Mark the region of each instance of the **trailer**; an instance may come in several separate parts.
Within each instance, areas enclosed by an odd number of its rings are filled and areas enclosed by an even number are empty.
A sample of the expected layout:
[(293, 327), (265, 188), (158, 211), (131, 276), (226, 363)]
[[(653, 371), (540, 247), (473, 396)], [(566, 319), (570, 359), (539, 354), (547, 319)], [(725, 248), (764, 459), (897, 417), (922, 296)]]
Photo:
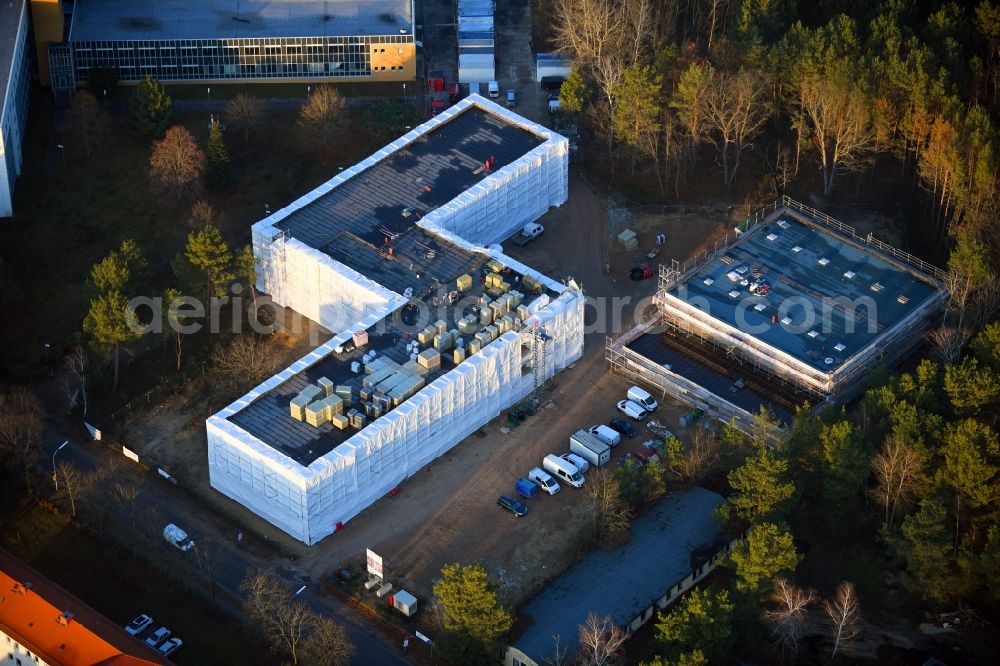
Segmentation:
[(459, 83), (473, 84), (474, 83), (483, 83), (495, 80), (495, 61), (493, 52), (478, 54), (463, 54), (459, 55)]
[(611, 449), (603, 442), (599, 438), (584, 430), (579, 430), (570, 437), (570, 451), (582, 457), (595, 467), (603, 465), (610, 461), (611, 453)]

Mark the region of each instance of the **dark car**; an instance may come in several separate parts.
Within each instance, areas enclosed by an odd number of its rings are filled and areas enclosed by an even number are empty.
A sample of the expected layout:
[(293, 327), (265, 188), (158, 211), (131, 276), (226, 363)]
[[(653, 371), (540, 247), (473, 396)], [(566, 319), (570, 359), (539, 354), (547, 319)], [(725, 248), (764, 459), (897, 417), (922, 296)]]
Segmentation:
[(638, 431), (635, 425), (621, 418), (611, 418), (609, 422), (610, 427), (624, 436), (628, 438), (632, 438), (635, 437)]
[(497, 502), (498, 506), (511, 512), (518, 517), (525, 516), (529, 509), (523, 504), (512, 498), (507, 496), (501, 496)]

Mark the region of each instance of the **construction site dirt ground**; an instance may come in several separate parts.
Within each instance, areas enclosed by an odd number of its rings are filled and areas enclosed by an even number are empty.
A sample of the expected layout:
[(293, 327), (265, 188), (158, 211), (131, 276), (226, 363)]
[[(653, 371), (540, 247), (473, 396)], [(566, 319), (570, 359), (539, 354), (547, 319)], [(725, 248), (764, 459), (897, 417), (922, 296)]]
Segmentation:
[[(496, 506), (500, 494), (514, 495), (514, 480), (540, 464), (545, 454), (567, 452), (570, 433), (619, 416), (614, 403), (623, 398), (628, 384), (607, 373), (603, 355), (607, 335), (615, 336), (632, 325), (635, 306), (649, 308), (657, 280), (630, 281), (627, 273), (653, 247), (656, 233), (667, 233), (668, 240), (656, 262), (685, 258), (723, 232), (728, 221), (692, 216), (669, 218), (644, 216), (628, 223), (640, 236), (640, 247), (632, 252), (612, 247), (610, 274), (604, 261), (607, 224), (603, 201), (571, 170), (569, 201), (540, 220), (547, 232), (529, 246), (506, 248), (514, 257), (557, 279), (572, 277), (580, 283), (591, 302), (588, 306), (584, 357), (549, 383), (548, 406), (506, 434), (504, 414), (402, 483), (396, 496), (383, 498), (315, 546), (306, 547), (209, 487), (203, 419), (236, 396), (205, 401), (204, 396), (181, 396), (136, 418), (125, 433), (127, 443), (149, 463), (169, 470), (183, 484), (256, 537), (277, 546), (314, 582), (334, 572), (344, 563), (362, 567), (366, 547), (382, 555), (394, 582), (426, 600), (443, 564), (480, 562), (499, 579), (507, 601), (515, 604), (527, 598), (547, 580), (560, 572), (577, 553), (575, 542), (583, 519), (582, 490), (566, 486), (556, 495), (528, 499), (529, 515), (519, 519)], [(285, 341), (283, 354), (290, 363), (310, 347), (305, 335)], [(664, 404), (654, 416), (669, 427), (676, 426), (681, 407)], [(615, 458), (650, 438), (642, 427), (639, 434), (614, 450)]]

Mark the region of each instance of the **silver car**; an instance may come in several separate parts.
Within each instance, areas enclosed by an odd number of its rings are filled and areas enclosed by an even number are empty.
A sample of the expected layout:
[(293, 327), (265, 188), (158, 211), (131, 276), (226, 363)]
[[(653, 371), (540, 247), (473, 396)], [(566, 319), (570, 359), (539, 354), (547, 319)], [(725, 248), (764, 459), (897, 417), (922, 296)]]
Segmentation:
[(126, 633), (134, 636), (139, 634), (147, 628), (153, 623), (153, 618), (146, 614), (141, 614), (129, 623), (125, 628)]
[(151, 647), (155, 647), (168, 638), (171, 633), (169, 629), (165, 627), (160, 627), (145, 639), (146, 644)]

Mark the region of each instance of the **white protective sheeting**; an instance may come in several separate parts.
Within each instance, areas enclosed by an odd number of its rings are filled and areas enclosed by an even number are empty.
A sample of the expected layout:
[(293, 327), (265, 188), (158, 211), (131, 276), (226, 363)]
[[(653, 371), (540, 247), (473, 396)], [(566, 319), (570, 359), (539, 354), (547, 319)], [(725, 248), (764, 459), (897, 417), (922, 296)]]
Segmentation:
[[(540, 363), (539, 376), (548, 379), (581, 357), (583, 348), (584, 295), (574, 282), (564, 285), (504, 255), (497, 242), (567, 199), (568, 149), (566, 139), (473, 94), (416, 129), (253, 227), (253, 247), (260, 264), (258, 287), (277, 301), (340, 333), (206, 421), (211, 486), (308, 545), (333, 532), (338, 522), (346, 522), (394, 487), (531, 392), (535, 384), (534, 363)], [(417, 222), (421, 228), (471, 252), (483, 253), (541, 281), (555, 296), (541, 296), (528, 303), (532, 315), (519, 330), (506, 333), (306, 467), (229, 421), (228, 417), (333, 352), (355, 330), (372, 327), (406, 302), (402, 297), (276, 229), (276, 222), (392, 153), (474, 104), (544, 138), (544, 143)]]
[(495, 57), (491, 49), (489, 53), (459, 53), (459, 72), (458, 79), (459, 83), (476, 83), (487, 82), (495, 80)]
[[(550, 302), (543, 296), (535, 300), (542, 305), (521, 330), (508, 332), (427, 386), (397, 408), (378, 419), (306, 468), (230, 422), (225, 418), (325, 356), (351, 335), (347, 330), (206, 421), (211, 485), (299, 540), (311, 545), (334, 531), (338, 522), (345, 522), (525, 396), (534, 389), (532, 333), (536, 320), (543, 334), (542, 375), (547, 380), (581, 357), (583, 349), (584, 296), (574, 284)], [(515, 262), (498, 254), (502, 261)]]

